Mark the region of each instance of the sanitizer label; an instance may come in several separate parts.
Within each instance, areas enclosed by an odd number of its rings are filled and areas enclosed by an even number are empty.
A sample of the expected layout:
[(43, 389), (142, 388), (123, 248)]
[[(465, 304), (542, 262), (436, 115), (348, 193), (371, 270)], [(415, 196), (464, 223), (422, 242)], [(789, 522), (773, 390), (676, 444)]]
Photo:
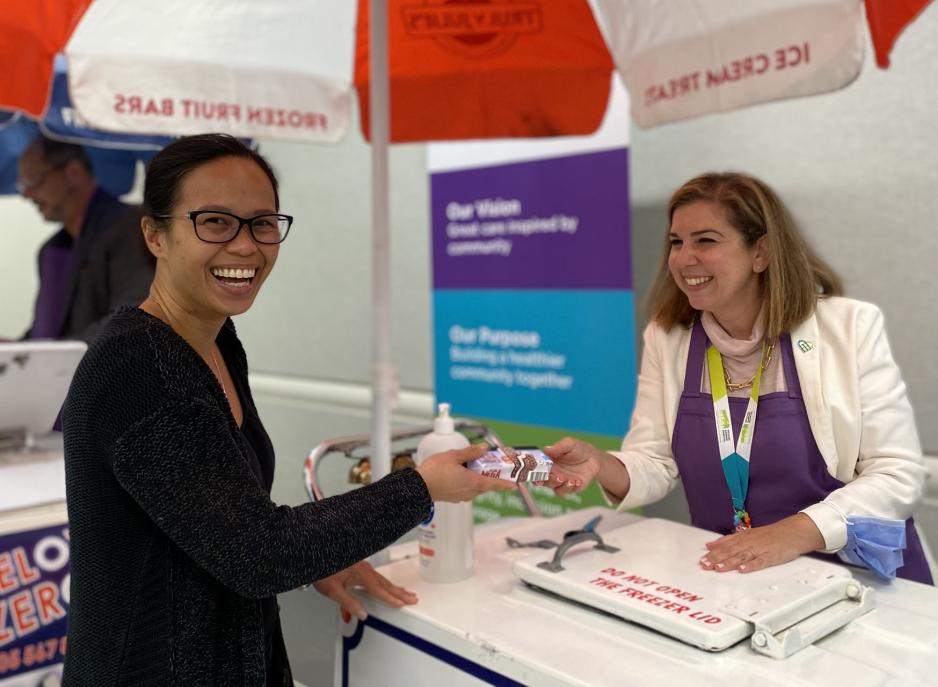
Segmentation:
[(434, 517), (435, 513), (435, 502), (431, 502), (431, 507), (430, 512), (426, 519), (421, 522), (420, 524), (422, 527), (427, 526), (431, 523)]

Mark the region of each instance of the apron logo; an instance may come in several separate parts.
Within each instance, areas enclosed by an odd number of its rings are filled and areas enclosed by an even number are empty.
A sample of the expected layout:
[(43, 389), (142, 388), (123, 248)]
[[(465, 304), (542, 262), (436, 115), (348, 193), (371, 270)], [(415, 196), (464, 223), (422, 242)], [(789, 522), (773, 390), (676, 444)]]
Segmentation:
[(809, 352), (814, 349), (815, 345), (813, 342), (804, 340), (798, 340), (797, 345), (800, 350), (805, 353)]

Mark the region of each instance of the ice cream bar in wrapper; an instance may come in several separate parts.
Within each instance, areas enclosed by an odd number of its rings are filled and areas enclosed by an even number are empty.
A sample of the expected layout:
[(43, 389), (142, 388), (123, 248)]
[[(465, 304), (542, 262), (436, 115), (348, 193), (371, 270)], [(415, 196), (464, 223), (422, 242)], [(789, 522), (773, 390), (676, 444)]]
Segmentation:
[(521, 449), (516, 449), (508, 447), (502, 447), (490, 451), (466, 464), (467, 468), (484, 476), (493, 477), (518, 482), (541, 481), (548, 478), (553, 464), (552, 460), (540, 450), (527, 448)]

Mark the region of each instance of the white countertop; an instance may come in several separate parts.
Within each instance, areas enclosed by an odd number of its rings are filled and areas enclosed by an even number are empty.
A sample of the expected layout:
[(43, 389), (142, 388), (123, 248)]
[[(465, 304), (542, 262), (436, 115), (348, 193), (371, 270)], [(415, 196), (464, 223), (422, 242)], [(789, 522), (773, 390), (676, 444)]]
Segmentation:
[[(537, 549), (510, 549), (505, 542), (506, 535), (525, 542), (542, 538), (559, 539), (566, 530), (579, 528), (596, 514), (604, 515), (597, 529), (600, 533), (638, 520), (637, 516), (594, 507), (557, 518), (500, 521), (476, 529), (476, 576), (454, 584), (430, 584), (420, 580), (413, 542), (393, 549), (391, 563), (380, 568), (393, 582), (417, 593), (420, 603), (397, 611), (369, 598), (365, 607), (377, 618), (524, 684), (601, 686), (606, 685), (733, 685), (737, 687), (844, 684), (853, 687), (932, 685), (938, 668), (938, 589), (906, 581), (884, 584), (857, 570), (856, 577), (876, 590), (876, 609), (785, 660), (776, 660), (754, 653), (746, 640), (720, 653), (708, 653), (643, 627), (527, 589), (512, 573), (512, 563)], [(342, 629), (347, 637), (355, 630), (355, 620)]]
[(16, 510), (65, 500), (65, 484), (64, 457), (62, 445), (62, 435), (56, 432), (41, 438), (37, 438), (35, 447), (29, 450), (21, 450), (0, 452), (0, 514), (5, 511)]

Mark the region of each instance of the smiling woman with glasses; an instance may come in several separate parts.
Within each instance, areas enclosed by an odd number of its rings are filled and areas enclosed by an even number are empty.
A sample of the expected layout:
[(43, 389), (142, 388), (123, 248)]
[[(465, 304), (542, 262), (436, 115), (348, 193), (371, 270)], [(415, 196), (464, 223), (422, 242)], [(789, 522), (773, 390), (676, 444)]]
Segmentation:
[(363, 605), (345, 589), (358, 584), (393, 607), (417, 602), (411, 593), (392, 584), (361, 560), (394, 541), (430, 515), (432, 501), (466, 501), (485, 491), (512, 489), (513, 484), (477, 475), (461, 465), (485, 452), (484, 445), (441, 454), (348, 494), (294, 508), (270, 500), (274, 466), (273, 446), (259, 418), (248, 383), (247, 361), (230, 318), (248, 310), (273, 266), (294, 219), (280, 212), (276, 177), (265, 159), (232, 136), (206, 135), (179, 139), (151, 161), (145, 182), (143, 232), (158, 265), (149, 296), (139, 307), (119, 310), (90, 348), (75, 375), (64, 410), (65, 453), (71, 553), (71, 600), (64, 684), (135, 684), (142, 676), (158, 685), (293, 684), (280, 626), (276, 594), (311, 583), (350, 612), (363, 617)]

